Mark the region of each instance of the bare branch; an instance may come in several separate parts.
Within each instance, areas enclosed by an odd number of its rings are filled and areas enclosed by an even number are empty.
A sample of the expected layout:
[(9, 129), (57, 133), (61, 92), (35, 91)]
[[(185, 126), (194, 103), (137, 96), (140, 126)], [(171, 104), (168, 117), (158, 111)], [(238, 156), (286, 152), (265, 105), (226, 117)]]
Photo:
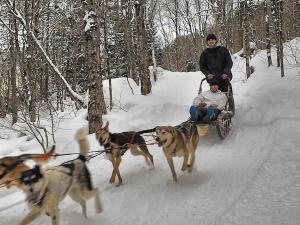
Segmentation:
[(5, 0), (7, 5), (10, 9), (10, 11), (13, 15), (17, 17), (25, 29), (30, 35), (34, 41), (37, 46), (40, 50), (48, 63), (56, 73), (63, 82), (63, 83), (69, 92), (74, 98), (75, 99), (83, 105), (87, 105), (86, 104), (83, 97), (74, 91), (65, 79), (62, 74), (59, 70), (54, 64), (53, 62), (48, 56), (44, 49), (41, 45), (39, 41), (37, 39), (35, 35), (32, 31), (33, 30), (28, 29), (27, 26), (26, 22), (23, 17), (16, 8), (13, 8), (13, 6), (10, 0)]
[(12, 30), (0, 17), (0, 22), (7, 28), (9, 32), (15, 34), (15, 31)]

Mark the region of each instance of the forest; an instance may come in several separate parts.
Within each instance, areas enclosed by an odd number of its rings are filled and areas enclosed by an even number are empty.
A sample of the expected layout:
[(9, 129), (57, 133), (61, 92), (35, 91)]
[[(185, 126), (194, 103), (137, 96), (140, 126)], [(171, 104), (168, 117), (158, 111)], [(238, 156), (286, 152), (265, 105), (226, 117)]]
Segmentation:
[[(255, 49), (265, 49), (269, 52), (265, 59), (269, 66), (274, 65), (280, 68), (282, 78), (285, 74), (284, 65), (283, 43), (300, 36), (300, 0), (150, 0), (116, 0), (112, 1), (106, 0), (0, 0), (0, 116), (8, 121), (0, 126), (27, 133), (32, 133), (46, 149), (51, 135), (54, 140), (54, 130), (57, 125), (53, 118), (55, 113), (62, 112), (71, 105), (75, 109), (88, 108), (89, 133), (95, 133), (102, 125), (102, 116), (119, 105), (112, 93), (112, 79), (123, 77), (133, 80), (140, 88), (140, 95), (149, 95), (152, 91), (152, 84), (158, 80), (157, 71), (159, 67), (167, 70), (187, 72), (199, 70), (199, 56), (206, 47), (206, 36), (210, 33), (217, 34), (220, 44), (228, 48), (232, 54), (238, 52), (246, 61), (245, 77), (249, 78), (256, 67), (250, 62)], [(47, 114), (52, 122), (52, 129), (47, 129), (40, 124), (40, 119)], [(103, 80), (108, 80), (110, 85), (109, 93), (103, 93)], [(276, 62), (271, 56), (271, 48), (275, 48), (277, 52)]]

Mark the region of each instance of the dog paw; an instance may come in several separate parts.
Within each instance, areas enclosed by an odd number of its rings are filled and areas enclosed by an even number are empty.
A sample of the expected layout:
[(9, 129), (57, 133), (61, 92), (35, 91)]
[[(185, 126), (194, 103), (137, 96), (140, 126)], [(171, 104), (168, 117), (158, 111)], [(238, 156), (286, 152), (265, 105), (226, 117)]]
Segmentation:
[(98, 193), (95, 197), (95, 205), (96, 211), (97, 213), (101, 213), (103, 211), (103, 207), (99, 196)]
[(176, 183), (177, 183), (177, 177), (173, 177), (173, 182)]
[(149, 170), (153, 170), (155, 168), (153, 164), (152, 163), (149, 167)]
[(97, 213), (99, 213), (103, 212), (103, 209), (101, 205), (99, 208), (97, 206)]
[(120, 182), (115, 186), (117, 187), (121, 186), (123, 183), (124, 182)]
[(102, 208), (98, 210), (97, 209), (97, 213), (102, 213), (103, 212), (103, 208)]
[(113, 179), (112, 177), (109, 181), (109, 183), (114, 183), (115, 181), (114, 177)]

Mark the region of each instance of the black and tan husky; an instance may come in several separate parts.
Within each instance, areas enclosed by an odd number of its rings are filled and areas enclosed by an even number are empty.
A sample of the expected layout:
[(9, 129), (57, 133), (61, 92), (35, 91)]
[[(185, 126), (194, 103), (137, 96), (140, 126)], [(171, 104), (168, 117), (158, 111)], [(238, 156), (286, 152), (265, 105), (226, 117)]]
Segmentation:
[(119, 171), (119, 167), (122, 159), (121, 158), (125, 152), (130, 149), (133, 156), (141, 155), (144, 156), (147, 163), (149, 165), (153, 168), (154, 164), (153, 161), (153, 156), (149, 152), (145, 141), (143, 137), (139, 134), (137, 132), (131, 131), (119, 133), (113, 133), (109, 132), (109, 122), (107, 122), (106, 125), (96, 132), (96, 138), (99, 142), (101, 146), (104, 146), (106, 153), (107, 158), (112, 162), (113, 168), (112, 174), (110, 179), (110, 183), (114, 183), (117, 174), (119, 181), (117, 185), (118, 186), (122, 184), (122, 178)]

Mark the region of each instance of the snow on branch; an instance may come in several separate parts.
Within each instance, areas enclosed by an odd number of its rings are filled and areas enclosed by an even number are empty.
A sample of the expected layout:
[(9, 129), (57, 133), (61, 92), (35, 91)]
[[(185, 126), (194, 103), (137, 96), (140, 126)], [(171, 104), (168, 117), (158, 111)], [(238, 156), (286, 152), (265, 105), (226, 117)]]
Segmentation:
[(86, 11), (85, 15), (83, 19), (86, 23), (84, 30), (84, 32), (88, 32), (93, 29), (96, 25), (94, 18), (96, 15), (97, 14), (93, 11)]
[(59, 77), (63, 82), (65, 86), (69, 92), (72, 96), (73, 97), (83, 105), (85, 105), (86, 102), (83, 97), (74, 91), (65, 79), (62, 74), (52, 61), (48, 56), (44, 49), (39, 42), (34, 34), (31, 29), (27, 30), (27, 27), (25, 19), (23, 17), (16, 8), (14, 8), (12, 3), (10, 0), (6, 0), (6, 3), (8, 7), (9, 7), (12, 14), (17, 17), (23, 26), (30, 35), (42, 53), (46, 60)]

